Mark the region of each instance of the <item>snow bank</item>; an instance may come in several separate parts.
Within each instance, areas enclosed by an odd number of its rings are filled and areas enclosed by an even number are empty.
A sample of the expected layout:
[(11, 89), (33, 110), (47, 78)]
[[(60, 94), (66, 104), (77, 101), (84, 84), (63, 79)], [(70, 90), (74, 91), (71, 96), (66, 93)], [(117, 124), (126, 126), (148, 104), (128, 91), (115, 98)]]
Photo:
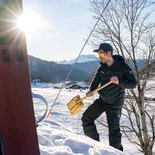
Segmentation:
[(78, 85), (82, 87), (88, 87), (88, 85), (84, 82), (81, 81), (77, 82), (77, 86)]
[(104, 144), (93, 140), (87, 137), (82, 135), (78, 135), (64, 126), (59, 123), (53, 121), (47, 120), (45, 120), (45, 121), (41, 123), (37, 129), (38, 131), (39, 144), (41, 152), (41, 155), (128, 155), (125, 153), (123, 153), (109, 146), (105, 145)]
[(53, 87), (53, 84), (52, 83), (40, 82), (34, 82), (36, 83), (31, 83), (31, 87), (34, 88), (46, 88)]

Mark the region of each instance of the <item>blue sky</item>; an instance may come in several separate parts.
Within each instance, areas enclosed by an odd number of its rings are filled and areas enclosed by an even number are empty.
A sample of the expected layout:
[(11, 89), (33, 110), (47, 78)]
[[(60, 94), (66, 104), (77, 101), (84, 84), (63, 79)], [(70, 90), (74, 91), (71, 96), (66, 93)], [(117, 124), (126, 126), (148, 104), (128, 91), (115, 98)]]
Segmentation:
[[(34, 32), (27, 34), (27, 40), (28, 52), (29, 54), (43, 59), (57, 61), (64, 60), (68, 60), (76, 57), (78, 54), (83, 44), (85, 39), (88, 35), (89, 31), (90, 31), (88, 27), (91, 27), (94, 22), (92, 17), (92, 13), (90, 10), (90, 5), (89, 0), (23, 0), (24, 10), (25, 13), (32, 12), (33, 10), (34, 15), (39, 16), (46, 25)], [(92, 53), (92, 48), (88, 44), (82, 54), (88, 54)], [(32, 22), (28, 24), (33, 24)]]

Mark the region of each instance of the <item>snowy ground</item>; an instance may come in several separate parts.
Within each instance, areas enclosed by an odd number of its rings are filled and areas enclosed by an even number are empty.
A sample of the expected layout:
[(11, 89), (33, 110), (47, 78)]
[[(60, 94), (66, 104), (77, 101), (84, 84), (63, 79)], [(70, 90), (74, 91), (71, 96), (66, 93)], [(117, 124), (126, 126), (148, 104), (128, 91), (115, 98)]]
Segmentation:
[(54, 121), (49, 120), (45, 120), (47, 121), (42, 122), (40, 126), (38, 128), (38, 134), (39, 142), (41, 153), (41, 155), (128, 155), (125, 153), (123, 153), (106, 145), (95, 141), (87, 137), (80, 135), (68, 130), (65, 126)]
[[(57, 102), (52, 111), (52, 116), (47, 118), (42, 122), (40, 123), (38, 129), (37, 127), (38, 132), (39, 142), (41, 151), (41, 155), (71, 155), (75, 154), (80, 155), (118, 155), (122, 153), (108, 146), (108, 133), (107, 128), (103, 127), (103, 126), (96, 122), (98, 130), (100, 134), (101, 138), (101, 143), (92, 140), (84, 135), (82, 129), (81, 122), (81, 118), (82, 114), (87, 107), (97, 98), (97, 95), (94, 96), (84, 101), (85, 107), (79, 114), (75, 116), (71, 116), (67, 108), (66, 104), (75, 96), (79, 94), (81, 97), (85, 95), (86, 91), (87, 90), (74, 90), (64, 89), (59, 97), (58, 101)], [(60, 89), (46, 88), (32, 88), (33, 92), (41, 95), (45, 97), (49, 103), (49, 107), (51, 106), (59, 90)], [(125, 154), (127, 153), (131, 155), (142, 155), (134, 145), (130, 143), (129, 142), (123, 134), (122, 142), (124, 146), (124, 150)], [(40, 112), (46, 108), (42, 105), (39, 110)], [(100, 117), (104, 118), (104, 114)]]

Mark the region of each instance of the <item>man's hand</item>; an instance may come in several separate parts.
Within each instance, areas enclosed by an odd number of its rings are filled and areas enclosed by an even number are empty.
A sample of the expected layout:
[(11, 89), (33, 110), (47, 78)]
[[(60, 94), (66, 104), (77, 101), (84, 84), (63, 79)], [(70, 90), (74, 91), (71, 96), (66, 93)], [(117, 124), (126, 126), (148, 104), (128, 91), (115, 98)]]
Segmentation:
[(92, 92), (90, 91), (89, 90), (86, 94), (87, 97), (89, 97), (93, 96)]
[(113, 83), (118, 85), (119, 84), (119, 80), (117, 76), (112, 76), (110, 79), (112, 82)]

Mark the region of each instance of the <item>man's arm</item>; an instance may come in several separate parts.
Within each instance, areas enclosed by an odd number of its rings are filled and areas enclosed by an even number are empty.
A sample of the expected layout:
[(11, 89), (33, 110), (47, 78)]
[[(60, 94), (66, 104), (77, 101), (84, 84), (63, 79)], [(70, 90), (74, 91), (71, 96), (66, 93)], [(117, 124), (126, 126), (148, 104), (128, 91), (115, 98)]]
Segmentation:
[(121, 80), (119, 80), (119, 86), (127, 89), (132, 89), (136, 87), (137, 83), (137, 82), (133, 73), (132, 69), (126, 64), (125, 65), (123, 68), (122, 75), (123, 73), (123, 79)]

